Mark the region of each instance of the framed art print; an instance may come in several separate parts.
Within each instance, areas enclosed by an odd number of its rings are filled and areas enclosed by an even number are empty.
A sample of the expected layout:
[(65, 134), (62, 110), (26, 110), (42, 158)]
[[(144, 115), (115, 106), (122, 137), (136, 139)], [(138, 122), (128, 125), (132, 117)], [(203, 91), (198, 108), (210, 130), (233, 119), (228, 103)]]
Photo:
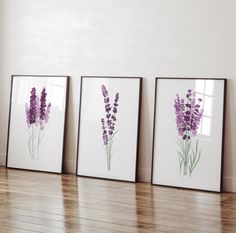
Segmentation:
[(69, 76), (55, 76), (23, 75), (14, 75), (12, 78), (10, 104), (9, 122), (7, 152), (7, 168), (13, 168), (60, 173), (62, 172), (62, 166), (64, 143), (65, 124), (67, 100)]
[(91, 76), (87, 77), (82, 77), (81, 89), (78, 146), (77, 169), (77, 175), (100, 178), (136, 182), (136, 174), (138, 139), (139, 119), (141, 88), (141, 78), (117, 77), (108, 77)]
[(162, 185), (202, 190), (220, 192), (221, 190), (221, 178), (223, 145), (224, 117), (224, 108), (226, 84), (226, 79), (163, 78), (156, 78), (154, 126), (152, 173), (152, 184)]

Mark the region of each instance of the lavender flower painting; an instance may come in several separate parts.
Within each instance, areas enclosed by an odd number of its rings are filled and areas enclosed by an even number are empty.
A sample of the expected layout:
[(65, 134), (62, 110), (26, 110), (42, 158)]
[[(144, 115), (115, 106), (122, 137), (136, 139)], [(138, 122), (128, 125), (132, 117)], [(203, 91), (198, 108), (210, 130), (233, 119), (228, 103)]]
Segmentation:
[(179, 137), (177, 143), (179, 148), (178, 152), (180, 173), (183, 176), (191, 176), (194, 170), (197, 166), (199, 162), (201, 155), (201, 151), (199, 148), (199, 142), (197, 138), (197, 131), (199, 127), (202, 118), (203, 112), (201, 105), (202, 99), (196, 98), (196, 94), (189, 88), (186, 95), (186, 99), (180, 98), (177, 93), (176, 98), (174, 101), (174, 105), (176, 118), (176, 124), (178, 132)]
[(116, 116), (118, 109), (119, 93), (116, 93), (113, 105), (111, 105), (110, 100), (107, 89), (104, 84), (103, 86), (102, 84), (102, 95), (104, 99), (105, 114), (105, 118), (101, 118), (102, 130), (102, 135), (104, 150), (106, 155), (107, 163), (107, 170), (111, 172), (111, 159), (113, 154), (112, 147), (115, 135), (117, 134), (118, 130), (115, 130), (116, 118)]
[(29, 135), (28, 146), (31, 159), (35, 160), (38, 159), (39, 150), (40, 144), (43, 138), (43, 135), (45, 127), (49, 120), (49, 116), (51, 107), (51, 103), (46, 104), (46, 98), (47, 94), (45, 86), (42, 90), (40, 95), (37, 95), (35, 86), (31, 89), (29, 105), (28, 103), (25, 104), (26, 120), (28, 133)]

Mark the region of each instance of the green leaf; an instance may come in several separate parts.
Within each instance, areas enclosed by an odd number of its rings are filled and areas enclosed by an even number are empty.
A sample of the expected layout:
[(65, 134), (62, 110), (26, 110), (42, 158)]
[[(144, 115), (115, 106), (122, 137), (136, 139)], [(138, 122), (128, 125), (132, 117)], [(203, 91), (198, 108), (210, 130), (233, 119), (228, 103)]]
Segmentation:
[(184, 150), (184, 144), (183, 140), (182, 140), (178, 138), (177, 137), (177, 142), (179, 146), (182, 151)]
[(180, 158), (181, 156), (181, 161), (184, 161), (184, 157), (182, 153), (178, 151), (177, 152), (179, 156)]
[(200, 159), (201, 154), (201, 150), (198, 155), (198, 157), (192, 169), (193, 170), (194, 170), (198, 163)]
[(117, 134), (119, 130), (115, 131), (114, 133), (110, 138), (110, 140), (112, 140), (116, 134)]
[(181, 173), (183, 163), (183, 161), (181, 161), (180, 164), (180, 175)]
[(192, 155), (191, 153), (189, 157), (190, 161), (190, 166), (192, 167), (193, 162)]

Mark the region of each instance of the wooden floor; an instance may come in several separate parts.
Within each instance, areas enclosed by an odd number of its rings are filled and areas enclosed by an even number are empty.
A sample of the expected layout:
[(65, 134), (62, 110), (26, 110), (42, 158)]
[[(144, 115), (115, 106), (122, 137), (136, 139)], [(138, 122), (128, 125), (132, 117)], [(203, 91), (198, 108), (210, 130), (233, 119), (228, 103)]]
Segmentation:
[(136, 184), (121, 182), (108, 181), (84, 178), (79, 178), (72, 175), (59, 175), (0, 168), (0, 232), (9, 233), (14, 232), (36, 232), (59, 233), (63, 232), (108, 233), (118, 232), (147, 233), (151, 232), (172, 233), (190, 233), (207, 232), (211, 233), (228, 232), (232, 233), (236, 232), (236, 194), (218, 194), (185, 190), (153, 186), (149, 184), (141, 183)]

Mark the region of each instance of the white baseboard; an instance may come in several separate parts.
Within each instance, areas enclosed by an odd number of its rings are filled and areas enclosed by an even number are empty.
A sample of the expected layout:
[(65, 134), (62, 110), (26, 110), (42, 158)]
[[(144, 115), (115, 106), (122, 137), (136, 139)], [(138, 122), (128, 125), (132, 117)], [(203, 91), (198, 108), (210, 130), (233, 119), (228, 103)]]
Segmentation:
[(236, 192), (236, 177), (223, 177), (223, 191), (228, 192)]
[(5, 166), (6, 161), (6, 157), (5, 153), (0, 153), (0, 166)]

